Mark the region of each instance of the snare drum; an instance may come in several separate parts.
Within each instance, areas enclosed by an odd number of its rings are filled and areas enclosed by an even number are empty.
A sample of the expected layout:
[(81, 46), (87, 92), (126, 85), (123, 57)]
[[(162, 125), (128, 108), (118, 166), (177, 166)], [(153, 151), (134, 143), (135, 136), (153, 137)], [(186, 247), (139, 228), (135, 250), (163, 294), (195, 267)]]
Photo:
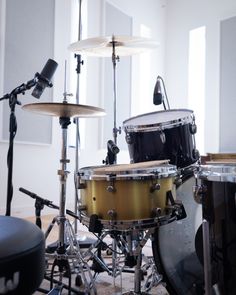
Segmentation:
[(128, 145), (131, 163), (156, 160), (169, 159), (171, 164), (175, 165), (179, 168), (184, 168), (196, 162), (199, 158), (199, 153), (196, 149), (194, 133), (196, 133), (196, 126), (193, 111), (185, 109), (177, 109), (175, 110), (162, 111), (144, 114), (131, 118), (123, 122), (123, 128), (126, 133), (126, 141)]
[(154, 161), (148, 162), (132, 164), (114, 165), (87, 167), (80, 169), (78, 173), (79, 177), (79, 182), (81, 190), (81, 203), (86, 207), (86, 215), (90, 217), (95, 214), (105, 224), (105, 220), (115, 222), (117, 228), (121, 227), (123, 228), (126, 221), (139, 221), (164, 216), (169, 213), (168, 208), (167, 192), (171, 192), (175, 200), (175, 190), (174, 179), (177, 174), (177, 170), (175, 166), (169, 164), (165, 161)]

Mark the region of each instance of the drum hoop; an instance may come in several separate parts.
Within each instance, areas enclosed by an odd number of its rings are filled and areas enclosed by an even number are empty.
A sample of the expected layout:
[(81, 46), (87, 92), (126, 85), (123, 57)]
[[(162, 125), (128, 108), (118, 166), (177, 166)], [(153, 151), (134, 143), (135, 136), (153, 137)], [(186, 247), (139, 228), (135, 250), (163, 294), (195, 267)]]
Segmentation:
[[(154, 179), (158, 179), (174, 177), (178, 174), (178, 172), (175, 166), (169, 165), (168, 166), (164, 166), (158, 167), (159, 169), (152, 167), (151, 167), (147, 169), (140, 169), (117, 171), (113, 171), (111, 172), (107, 171), (102, 174), (99, 174), (95, 172), (91, 169), (85, 171), (85, 168), (80, 170), (79, 171), (80, 178), (83, 180), (109, 180), (113, 178), (117, 180), (139, 180)], [(149, 170), (149, 173), (147, 173), (147, 170)]]
[[(99, 219), (105, 230), (111, 230), (126, 231), (135, 230), (141, 230), (151, 228), (155, 228), (164, 225), (168, 224), (176, 220), (176, 216), (172, 216), (172, 214), (168, 214), (159, 217), (146, 219), (134, 220), (111, 220)], [(89, 223), (90, 218), (86, 215), (85, 214), (81, 214), (82, 216), (81, 220), (84, 225), (88, 225)]]
[(161, 111), (148, 113), (136, 116), (126, 120), (123, 123), (123, 129), (127, 132), (144, 132), (159, 131), (167, 129), (173, 128), (173, 126), (177, 127), (191, 123), (193, 120), (193, 112), (192, 110), (184, 109), (175, 109), (171, 110), (167, 110), (169, 112), (182, 111), (189, 112), (189, 114), (181, 118), (176, 119), (165, 122), (161, 122), (152, 124), (142, 125), (125, 125), (129, 120), (139, 118), (147, 115), (158, 114), (167, 112), (167, 111)]
[(210, 181), (223, 182), (231, 182), (235, 183), (236, 181), (236, 165), (232, 163), (231, 165), (222, 165), (205, 165), (200, 167), (200, 171), (196, 173), (197, 178)]

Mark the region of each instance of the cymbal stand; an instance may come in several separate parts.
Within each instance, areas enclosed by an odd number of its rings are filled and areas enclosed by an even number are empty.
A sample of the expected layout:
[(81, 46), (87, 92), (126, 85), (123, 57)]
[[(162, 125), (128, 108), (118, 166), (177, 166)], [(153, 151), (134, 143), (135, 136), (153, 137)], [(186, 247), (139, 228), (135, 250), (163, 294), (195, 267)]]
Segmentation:
[[(117, 41), (115, 41), (115, 37), (113, 35), (112, 38), (112, 43), (111, 41), (112, 47), (112, 55), (113, 73), (113, 90), (114, 102), (113, 106), (114, 110), (113, 127), (113, 135), (114, 143), (117, 144), (117, 136), (118, 132), (120, 135), (121, 131), (121, 127), (117, 128), (117, 95), (116, 76), (116, 69), (117, 61), (121, 60), (120, 59), (119, 56), (116, 55), (115, 49)], [(115, 165), (117, 161), (117, 155), (114, 155), (115, 158), (114, 163)]]
[[(76, 126), (75, 131), (76, 129), (75, 139), (76, 137), (75, 150), (75, 162), (74, 179), (75, 191), (74, 210), (75, 214), (81, 215), (80, 214), (80, 210), (78, 210), (79, 204), (78, 185), (77, 181), (78, 177), (79, 163), (79, 159), (80, 139), (79, 122), (79, 118), (75, 117), (74, 122)], [(76, 103), (79, 104), (80, 103), (79, 99), (80, 85), (80, 80), (81, 66), (84, 63), (82, 59), (80, 54), (75, 54), (74, 57), (76, 58), (77, 62), (76, 70), (77, 76), (77, 80), (76, 99)], [(81, 15), (82, 11), (82, 0), (78, 0), (79, 2), (79, 12), (78, 33), (78, 40), (82, 39), (81, 38), (82, 30), (82, 19)], [(74, 225), (75, 233), (77, 233), (78, 227), (78, 221), (76, 218), (74, 221)]]
[[(59, 215), (53, 219), (52, 223), (49, 227), (45, 234), (45, 239), (47, 238), (54, 224), (57, 222), (59, 229), (58, 245), (55, 253), (51, 254), (46, 253), (46, 257), (50, 258), (54, 258), (51, 274), (51, 289), (53, 286), (53, 276), (56, 265), (59, 270), (59, 282), (57, 286), (53, 288), (49, 294), (61, 294), (61, 290), (63, 287), (62, 278), (63, 280), (63, 273), (66, 272), (69, 274), (69, 294), (71, 294), (70, 288), (71, 286), (71, 267), (69, 263), (70, 259), (74, 268), (78, 267), (81, 276), (84, 284), (85, 290), (82, 294), (90, 294), (93, 290), (93, 294), (97, 294), (93, 281), (93, 277), (87, 264), (83, 259), (80, 250), (79, 244), (76, 239), (74, 231), (69, 221), (66, 217), (66, 182), (68, 173), (67, 168), (67, 164), (69, 161), (67, 158), (67, 130), (68, 126), (71, 122), (69, 117), (60, 117), (59, 121), (62, 129), (62, 147), (61, 156), (62, 156), (60, 161), (61, 165), (61, 170), (58, 170), (58, 174), (60, 177), (60, 181), (61, 187), (60, 192), (60, 196)], [(90, 284), (86, 278), (85, 271), (87, 272), (90, 282)], [(65, 245), (67, 240), (69, 244), (69, 247)], [(63, 103), (67, 103), (64, 100)]]

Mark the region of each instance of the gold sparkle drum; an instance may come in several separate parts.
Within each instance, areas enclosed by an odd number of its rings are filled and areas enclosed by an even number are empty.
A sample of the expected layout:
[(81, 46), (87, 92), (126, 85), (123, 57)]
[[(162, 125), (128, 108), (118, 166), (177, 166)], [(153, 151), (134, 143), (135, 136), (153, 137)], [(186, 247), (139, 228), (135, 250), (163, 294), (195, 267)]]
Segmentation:
[(175, 200), (175, 188), (174, 181), (177, 174), (177, 170), (176, 166), (168, 164), (168, 161), (153, 161), (142, 163), (88, 167), (80, 169), (78, 174), (79, 178), (79, 183), (81, 190), (81, 203), (85, 208), (86, 216), (90, 218), (91, 216), (96, 215), (105, 227), (112, 225), (112, 228), (123, 229), (127, 229), (135, 227), (149, 227), (160, 221), (167, 222), (170, 218), (171, 214), (169, 197), (172, 196)]

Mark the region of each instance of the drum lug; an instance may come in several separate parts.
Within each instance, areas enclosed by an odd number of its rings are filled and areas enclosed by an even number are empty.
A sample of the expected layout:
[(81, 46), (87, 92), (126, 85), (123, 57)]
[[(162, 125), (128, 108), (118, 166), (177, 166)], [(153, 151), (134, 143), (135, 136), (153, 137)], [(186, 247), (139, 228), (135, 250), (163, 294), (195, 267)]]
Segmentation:
[(161, 216), (162, 211), (161, 208), (157, 208), (159, 207), (155, 208), (152, 210), (152, 216), (157, 217)]
[(176, 186), (180, 186), (183, 182), (180, 176), (177, 176), (174, 181), (174, 183)]
[(197, 149), (193, 149), (193, 155), (192, 155), (194, 159), (199, 159), (200, 155), (199, 151)]
[(174, 209), (175, 209), (174, 212), (175, 210), (174, 214), (175, 214), (177, 220), (180, 220), (186, 218), (187, 216), (184, 206), (181, 200), (175, 200)]
[(115, 192), (116, 190), (114, 186), (112, 185), (108, 185), (106, 189), (107, 189), (108, 192)]
[(81, 175), (82, 174), (78, 173), (78, 176), (76, 185), (77, 189), (85, 189), (86, 187), (86, 183), (84, 182), (85, 183), (81, 182)]
[(108, 192), (116, 192), (116, 189), (114, 184), (115, 182), (115, 176), (114, 175), (110, 175), (109, 178), (109, 183), (106, 189)]
[(133, 144), (133, 139), (131, 135), (132, 134), (127, 133), (125, 137), (127, 144)]
[(78, 189), (85, 189), (86, 188), (86, 184), (84, 183), (78, 183)]
[(193, 124), (189, 126), (190, 132), (192, 134), (196, 134), (197, 130), (197, 127), (195, 123), (193, 123)]
[(203, 185), (196, 185), (194, 186), (193, 187), (193, 197), (196, 202), (196, 203), (201, 204), (202, 204), (202, 200), (207, 191), (207, 186)]
[(107, 213), (110, 217), (113, 221), (116, 217), (117, 215), (117, 214), (115, 210), (112, 209), (107, 212)]
[(157, 190), (160, 190), (160, 186), (161, 187), (159, 183), (157, 183), (153, 184), (150, 188), (150, 193), (152, 193)]
[(160, 138), (162, 143), (165, 144), (166, 142), (166, 138), (165, 134), (161, 129)]

